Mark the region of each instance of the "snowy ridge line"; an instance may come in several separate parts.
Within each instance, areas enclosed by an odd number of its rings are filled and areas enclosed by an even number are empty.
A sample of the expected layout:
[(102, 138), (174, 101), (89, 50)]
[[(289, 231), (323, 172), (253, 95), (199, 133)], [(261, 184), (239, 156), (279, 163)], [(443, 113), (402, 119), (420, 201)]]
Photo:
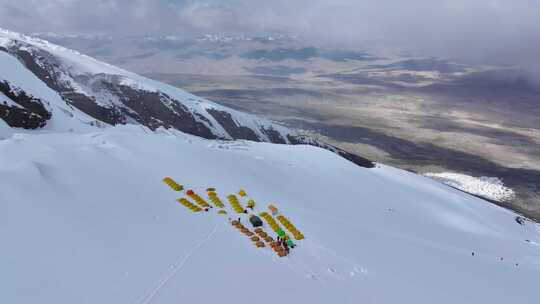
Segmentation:
[[(53, 55), (72, 55), (67, 57), (73, 59), (80, 58), (74, 62), (83, 63), (91, 63), (91, 65), (95, 65), (108, 68), (109, 70), (114, 72), (108, 74), (115, 74), (129, 76), (137, 75), (136, 74), (109, 64), (97, 60), (87, 55), (81, 53), (75, 50), (66, 48), (56, 44), (51, 43), (43, 39), (35, 37), (31, 37), (23, 34), (0, 28), (0, 46), (8, 47), (10, 42), (11, 43), (15, 41), (21, 41), (38, 48), (50, 50)], [(84, 61), (79, 60), (84, 59)]]

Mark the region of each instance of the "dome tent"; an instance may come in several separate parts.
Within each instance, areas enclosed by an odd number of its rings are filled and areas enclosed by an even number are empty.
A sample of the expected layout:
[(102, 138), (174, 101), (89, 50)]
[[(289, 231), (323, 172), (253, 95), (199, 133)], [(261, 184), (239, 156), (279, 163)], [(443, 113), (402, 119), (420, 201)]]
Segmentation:
[(252, 227), (259, 227), (263, 225), (263, 223), (261, 219), (257, 216), (255, 215), (251, 215), (249, 218), (250, 223), (254, 226)]

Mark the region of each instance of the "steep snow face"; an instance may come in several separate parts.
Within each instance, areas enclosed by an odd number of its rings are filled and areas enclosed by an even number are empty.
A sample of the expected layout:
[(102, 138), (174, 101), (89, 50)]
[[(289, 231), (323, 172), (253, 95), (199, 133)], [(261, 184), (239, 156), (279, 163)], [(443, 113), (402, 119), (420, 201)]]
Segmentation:
[(0, 30), (0, 49), (18, 57), (29, 70), (60, 95), (66, 103), (102, 122), (114, 125), (135, 122), (153, 129), (161, 127), (174, 128), (184, 132), (208, 138), (231, 139), (243, 139), (281, 143), (290, 143), (290, 136), (296, 135), (286, 128), (262, 119), (221, 106), (168, 85), (151, 80), (99, 61), (74, 51), (50, 43), (46, 41), (3, 30)]
[(482, 196), (486, 198), (502, 202), (510, 200), (516, 196), (513, 190), (505, 186), (503, 182), (498, 178), (494, 177), (474, 177), (463, 174), (448, 172), (444, 172), (442, 173), (426, 173), (425, 175), (443, 183), (469, 193)]
[[(513, 213), (445, 186), (428, 178), (383, 166), (373, 169), (361, 168), (328, 151), (309, 146), (272, 145), (267, 143), (210, 141), (177, 132), (147, 133), (133, 126), (102, 129), (88, 134), (17, 134), (0, 142), (0, 238), (2, 242), (0, 253), (0, 303), (302, 303), (537, 303), (536, 288), (540, 270), (540, 228), (532, 223), (518, 224)], [(244, 188), (257, 203), (256, 212), (262, 211), (272, 201), (306, 236), (287, 258), (278, 258), (267, 248), (258, 249), (213, 210), (195, 214), (174, 201), (183, 195), (166, 187), (160, 179), (167, 175), (204, 196), (205, 187), (215, 187), (224, 203), (226, 195)], [(239, 217), (227, 208), (231, 217)]]
[[(0, 104), (4, 104), (8, 108), (8, 112), (23, 109), (29, 113), (29, 116), (35, 115), (40, 117), (44, 122), (48, 122), (45, 126), (44, 130), (66, 131), (70, 130), (75, 131), (87, 131), (93, 128), (92, 125), (97, 125), (96, 121), (87, 115), (70, 106), (63, 100), (59, 94), (50, 88), (31, 72), (16, 58), (9, 54), (4, 52), (0, 52), (0, 90), (3, 90), (0, 95)], [(54, 120), (48, 121), (51, 116), (55, 116)], [(10, 97), (6, 96), (6, 94), (12, 95), (15, 101)], [(3, 117), (10, 122), (7, 117)]]

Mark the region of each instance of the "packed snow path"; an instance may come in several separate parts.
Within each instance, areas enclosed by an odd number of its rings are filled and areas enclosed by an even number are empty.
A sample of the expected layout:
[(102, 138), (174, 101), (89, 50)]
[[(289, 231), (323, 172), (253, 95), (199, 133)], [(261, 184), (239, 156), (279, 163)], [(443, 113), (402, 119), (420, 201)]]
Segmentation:
[[(290, 146), (259, 143), (221, 143), (179, 134), (149, 134), (137, 128), (126, 126), (93, 133), (19, 134), (0, 141), (0, 240), (0, 303), (153, 303), (346, 303), (537, 303), (537, 281), (540, 274), (539, 227), (533, 223), (517, 224), (513, 213), (421, 176), (384, 166), (373, 169), (361, 168), (328, 151), (306, 146)], [(287, 258), (279, 258), (269, 250), (260, 250), (216, 214), (194, 214), (176, 202), (177, 193), (165, 190), (161, 179), (174, 171), (179, 181), (188, 180), (191, 185), (213, 185), (222, 193), (233, 193), (243, 186), (254, 197), (278, 203), (307, 237)], [(195, 191), (204, 194), (204, 187)]]
[(138, 303), (145, 304), (149, 304), (158, 292), (179, 272), (192, 255), (208, 241), (210, 240), (217, 230), (218, 226), (217, 223), (206, 236), (186, 254), (181, 256), (182, 257), (170, 266), (171, 270), (167, 272), (163, 279), (159, 280), (155, 287), (150, 290), (143, 298), (140, 302), (139, 300)]

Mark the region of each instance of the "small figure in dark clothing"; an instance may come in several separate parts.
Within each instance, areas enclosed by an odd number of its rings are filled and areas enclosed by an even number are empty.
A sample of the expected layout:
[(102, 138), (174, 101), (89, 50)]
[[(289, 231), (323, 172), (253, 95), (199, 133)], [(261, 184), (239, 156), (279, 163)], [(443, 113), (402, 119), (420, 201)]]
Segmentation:
[(288, 255), (289, 253), (289, 248), (287, 243), (285, 242), (282, 243), (284, 249), (285, 249), (286, 254)]
[(476, 253), (472, 252), (472, 256), (475, 256), (475, 254)]

